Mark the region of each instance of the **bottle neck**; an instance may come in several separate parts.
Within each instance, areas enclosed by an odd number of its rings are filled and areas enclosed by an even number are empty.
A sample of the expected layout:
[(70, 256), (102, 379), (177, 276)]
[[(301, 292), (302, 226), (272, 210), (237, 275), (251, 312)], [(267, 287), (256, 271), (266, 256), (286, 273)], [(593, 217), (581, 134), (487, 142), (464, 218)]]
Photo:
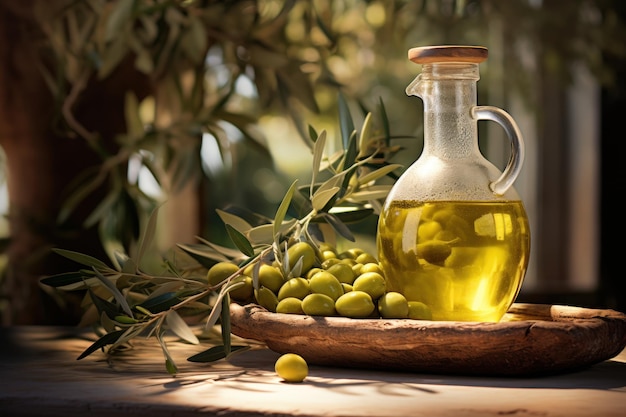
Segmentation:
[(471, 109), (477, 104), (477, 82), (479, 78), (478, 64), (440, 63), (441, 64), (423, 64), (420, 83), (420, 95), (424, 104), (424, 152), (446, 159), (456, 159), (475, 156), (478, 151), (477, 120), (472, 116)]

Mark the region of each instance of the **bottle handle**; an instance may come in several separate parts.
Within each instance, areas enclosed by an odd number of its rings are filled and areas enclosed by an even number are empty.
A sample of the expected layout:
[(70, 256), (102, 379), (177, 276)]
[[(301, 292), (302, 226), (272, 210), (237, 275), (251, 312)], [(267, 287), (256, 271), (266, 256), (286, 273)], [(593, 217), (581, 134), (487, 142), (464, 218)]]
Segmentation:
[(488, 120), (495, 121), (503, 127), (511, 143), (511, 151), (509, 160), (501, 176), (489, 185), (491, 190), (498, 195), (502, 195), (511, 187), (518, 176), (521, 170), (525, 154), (525, 145), (520, 131), (514, 119), (505, 111), (497, 107), (491, 106), (476, 106), (472, 108), (472, 116), (478, 120)]

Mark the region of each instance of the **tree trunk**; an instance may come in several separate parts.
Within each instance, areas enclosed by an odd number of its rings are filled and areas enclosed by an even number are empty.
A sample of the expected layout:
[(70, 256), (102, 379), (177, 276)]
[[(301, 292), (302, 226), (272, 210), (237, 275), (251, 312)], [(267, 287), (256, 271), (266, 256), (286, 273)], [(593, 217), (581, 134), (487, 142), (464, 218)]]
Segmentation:
[[(82, 294), (59, 294), (41, 286), (38, 281), (44, 276), (78, 269), (77, 265), (51, 252), (50, 248), (57, 247), (86, 253), (101, 259), (107, 259), (95, 227), (87, 230), (81, 228), (82, 222), (104, 194), (104, 189), (96, 190), (61, 229), (56, 220), (69, 184), (88, 168), (97, 166), (103, 161), (88, 146), (86, 141), (79, 137), (71, 137), (55, 127), (58, 122), (57, 105), (39, 70), (44, 54), (41, 45), (43, 37), (32, 14), (32, 2), (0, 2), (0, 144), (6, 155), (7, 184), (9, 195), (9, 231), (11, 241), (7, 251), (8, 264), (0, 281), (0, 293), (3, 299), (0, 315), (2, 324), (51, 324), (76, 323), (81, 313), (79, 303)], [(114, 134), (125, 131), (123, 115), (124, 89), (147, 90), (148, 82), (146, 78), (137, 74), (130, 65), (101, 82), (90, 82), (75, 110), (75, 117), (90, 131), (97, 131), (105, 145), (114, 152)]]

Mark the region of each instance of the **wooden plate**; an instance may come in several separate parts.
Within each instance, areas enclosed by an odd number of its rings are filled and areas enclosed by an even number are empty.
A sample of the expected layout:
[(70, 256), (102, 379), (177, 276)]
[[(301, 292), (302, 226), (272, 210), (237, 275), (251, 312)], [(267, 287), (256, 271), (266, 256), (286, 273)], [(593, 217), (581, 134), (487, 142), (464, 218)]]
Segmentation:
[(272, 313), (257, 305), (231, 305), (231, 319), (232, 333), (240, 337), (264, 342), (268, 348), (278, 353), (299, 353), (310, 364), (327, 366), (443, 374), (498, 376), (525, 376), (569, 372), (612, 358), (621, 352), (626, 345), (626, 315), (613, 310), (591, 309), (567, 306), (515, 303), (499, 323), (374, 319), (354, 319), (339, 317), (325, 317)]

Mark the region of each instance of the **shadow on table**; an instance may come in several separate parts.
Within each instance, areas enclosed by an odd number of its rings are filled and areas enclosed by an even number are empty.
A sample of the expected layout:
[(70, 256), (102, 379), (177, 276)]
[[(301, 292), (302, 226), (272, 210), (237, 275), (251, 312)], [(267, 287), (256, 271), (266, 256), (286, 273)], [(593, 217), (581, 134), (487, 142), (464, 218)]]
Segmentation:
[[(622, 389), (626, 390), (626, 363), (612, 360), (608, 360), (598, 364), (576, 371), (552, 375), (528, 377), (503, 377), (425, 374), (421, 373), (387, 372), (375, 370), (344, 368), (335, 368), (311, 365), (307, 384), (334, 387), (338, 384), (345, 385), (354, 384), (361, 385), (365, 382), (373, 384), (410, 384), (474, 386), (479, 387), (524, 388), (587, 389), (609, 390)], [(236, 366), (245, 368), (253, 363), (256, 370), (261, 366), (268, 371), (273, 372), (274, 362), (279, 355), (270, 351), (249, 351), (234, 357), (230, 362)]]

